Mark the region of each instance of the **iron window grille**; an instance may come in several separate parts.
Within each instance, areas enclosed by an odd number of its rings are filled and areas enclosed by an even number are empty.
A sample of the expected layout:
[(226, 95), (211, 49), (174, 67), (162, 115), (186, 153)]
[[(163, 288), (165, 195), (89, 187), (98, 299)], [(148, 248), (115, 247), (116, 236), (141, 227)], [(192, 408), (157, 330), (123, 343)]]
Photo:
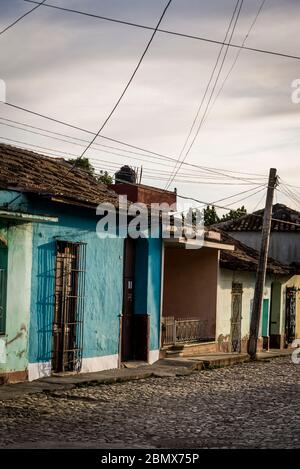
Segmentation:
[(83, 330), (86, 268), (86, 243), (61, 241), (57, 239), (56, 244), (55, 294), (53, 333), (53, 361), (52, 366), (54, 372), (77, 372), (81, 371), (83, 350)]

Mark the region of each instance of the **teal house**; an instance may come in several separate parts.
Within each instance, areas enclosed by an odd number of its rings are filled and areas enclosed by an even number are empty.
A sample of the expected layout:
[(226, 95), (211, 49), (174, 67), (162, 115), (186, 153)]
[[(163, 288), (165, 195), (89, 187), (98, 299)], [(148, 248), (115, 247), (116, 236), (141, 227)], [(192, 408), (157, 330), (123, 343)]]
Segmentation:
[(67, 161), (57, 158), (52, 158), (15, 147), (0, 144), (0, 381), (6, 382), (33, 380), (56, 373), (75, 372), (91, 372), (120, 367), (123, 361), (140, 360), (150, 363), (158, 360), (160, 343), (162, 239), (129, 239), (118, 237), (100, 239), (96, 230), (99, 217), (96, 213), (97, 206), (102, 202), (109, 203), (118, 209), (118, 196), (115, 191), (98, 182), (89, 174), (78, 168), (73, 169)]

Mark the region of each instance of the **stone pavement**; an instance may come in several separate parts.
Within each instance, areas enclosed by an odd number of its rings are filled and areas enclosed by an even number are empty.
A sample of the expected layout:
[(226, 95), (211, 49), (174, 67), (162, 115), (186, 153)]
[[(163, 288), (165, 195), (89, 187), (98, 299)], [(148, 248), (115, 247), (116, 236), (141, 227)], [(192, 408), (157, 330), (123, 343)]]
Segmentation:
[(299, 394), (300, 365), (293, 365), (290, 356), (239, 364), (233, 366), (193, 372), (187, 376), (174, 376), (141, 378), (125, 382), (116, 382), (111, 384), (52, 390), (45, 393), (27, 394), (16, 400), (5, 400), (0, 403), (0, 448), (169, 448), (177, 450), (184, 448), (300, 448), (300, 417)]
[[(187, 357), (169, 358), (162, 359), (151, 365), (142, 366), (117, 369), (91, 373), (70, 374), (58, 375), (45, 378), (28, 383), (19, 383), (0, 386), (0, 400), (8, 400), (21, 398), (26, 394), (33, 394), (45, 392), (52, 392), (71, 389), (88, 385), (112, 384), (114, 383), (144, 379), (152, 377), (165, 377), (186, 376), (203, 369), (208, 369), (226, 366), (247, 362), (249, 358), (247, 354), (240, 354), (220, 353), (218, 354), (212, 354)], [(290, 354), (291, 350), (281, 351), (276, 350), (258, 354), (258, 359), (268, 359)]]

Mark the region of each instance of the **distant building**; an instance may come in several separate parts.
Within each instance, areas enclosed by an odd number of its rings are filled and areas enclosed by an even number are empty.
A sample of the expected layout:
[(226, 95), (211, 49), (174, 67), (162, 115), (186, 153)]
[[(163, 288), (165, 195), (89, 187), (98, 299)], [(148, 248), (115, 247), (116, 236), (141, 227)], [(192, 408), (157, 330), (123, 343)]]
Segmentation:
[[(300, 262), (300, 212), (294, 210), (282, 204), (273, 205), (271, 231), (269, 256), (285, 264), (290, 264), (296, 262)], [(251, 214), (246, 215), (236, 220), (231, 220), (215, 225), (243, 243), (257, 250), (260, 250), (261, 235), (264, 210), (259, 210)]]

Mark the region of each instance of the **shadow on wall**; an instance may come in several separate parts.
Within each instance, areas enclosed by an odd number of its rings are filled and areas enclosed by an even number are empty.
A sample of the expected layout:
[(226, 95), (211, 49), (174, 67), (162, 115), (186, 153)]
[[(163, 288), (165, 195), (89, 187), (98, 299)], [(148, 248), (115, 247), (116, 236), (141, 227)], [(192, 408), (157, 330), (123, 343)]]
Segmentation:
[(54, 306), (55, 298), (54, 294), (55, 280), (55, 241), (43, 245), (38, 248), (38, 263), (37, 286), (37, 301), (36, 305), (37, 325), (37, 362), (49, 362), (52, 358), (52, 334), (54, 314)]

